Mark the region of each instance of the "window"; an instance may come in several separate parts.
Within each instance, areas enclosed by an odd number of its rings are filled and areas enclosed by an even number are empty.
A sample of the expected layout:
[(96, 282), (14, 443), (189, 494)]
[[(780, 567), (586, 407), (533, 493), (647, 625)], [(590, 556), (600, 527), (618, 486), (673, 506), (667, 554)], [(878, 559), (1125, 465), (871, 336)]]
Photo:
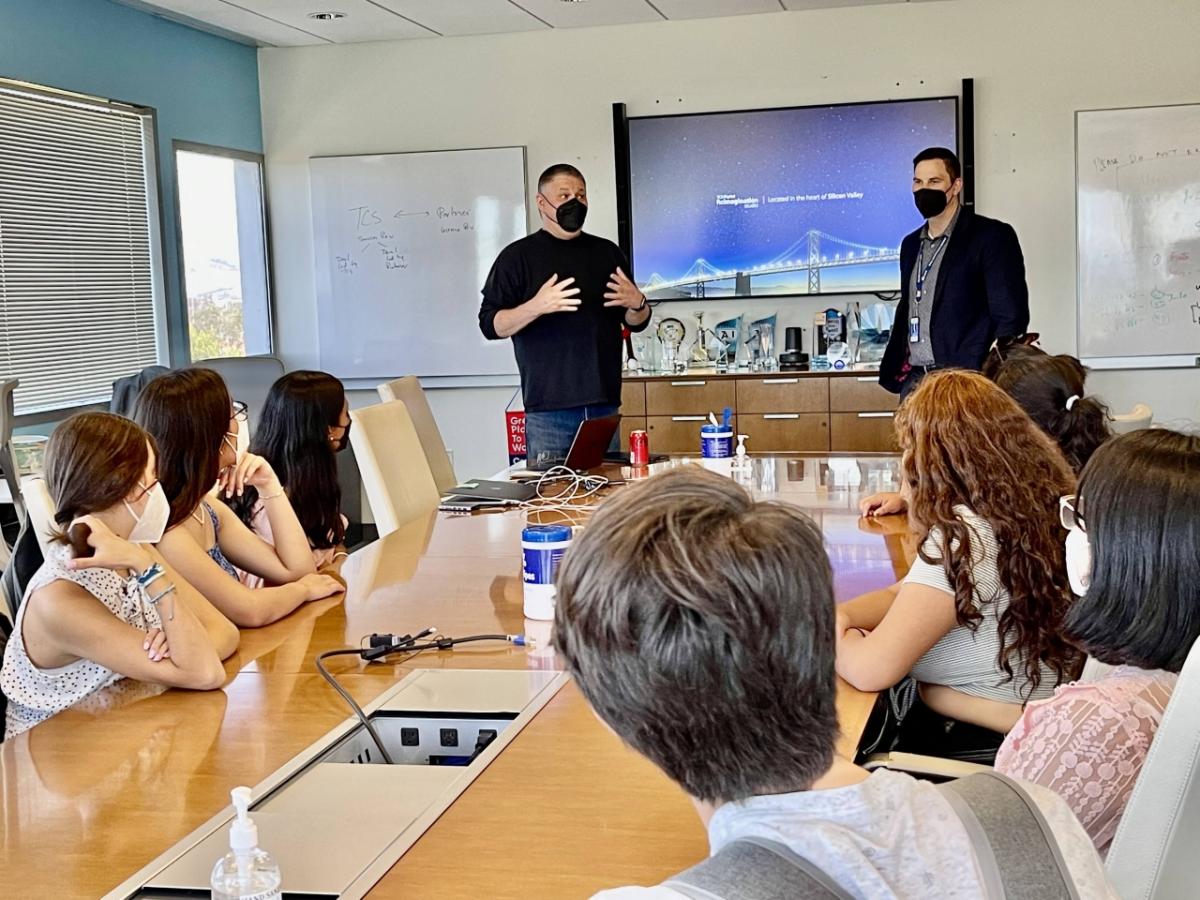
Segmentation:
[(24, 414), (103, 402), (111, 396), (112, 382), (165, 359), (166, 337), (162, 298), (152, 112), (146, 109), (0, 80), (0, 365), (3, 376), (21, 379), (15, 395), (16, 412)]
[(269, 354), (272, 350), (266, 228), (263, 195), (262, 156), (175, 141), (181, 259), (187, 301), (191, 359)]

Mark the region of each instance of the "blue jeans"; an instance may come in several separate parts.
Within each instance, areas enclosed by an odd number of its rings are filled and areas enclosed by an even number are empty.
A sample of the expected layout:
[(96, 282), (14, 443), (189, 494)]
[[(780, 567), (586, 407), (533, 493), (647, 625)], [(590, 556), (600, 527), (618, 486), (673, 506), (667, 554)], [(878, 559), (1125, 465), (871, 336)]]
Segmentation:
[[(560, 460), (566, 457), (580, 424), (585, 420), (613, 415), (619, 411), (619, 405), (595, 404), (573, 408), (539, 412), (526, 412), (525, 431), (528, 463), (534, 465), (556, 459)], [(619, 435), (615, 433), (609, 451), (619, 452)]]

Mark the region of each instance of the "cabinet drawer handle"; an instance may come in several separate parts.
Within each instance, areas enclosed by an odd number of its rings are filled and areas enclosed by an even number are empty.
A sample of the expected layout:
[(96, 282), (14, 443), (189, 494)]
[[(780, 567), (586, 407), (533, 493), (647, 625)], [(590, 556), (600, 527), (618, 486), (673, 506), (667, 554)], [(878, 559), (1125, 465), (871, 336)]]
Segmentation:
[(799, 419), (799, 414), (793, 413), (788, 414), (764, 414), (763, 416), (764, 420), (794, 420)]
[(702, 387), (706, 385), (707, 381), (673, 381), (670, 383), (672, 387)]
[(857, 414), (857, 418), (894, 418), (894, 412), (861, 412)]
[(670, 420), (677, 422), (693, 422), (698, 421), (702, 422), (707, 421), (707, 416), (698, 415), (696, 416), (672, 416)]
[(878, 383), (878, 378), (874, 376), (868, 376), (866, 377), (858, 377), (855, 379), (857, 382), (870, 383)]
[(761, 383), (765, 385), (776, 384), (798, 384), (799, 380), (798, 378), (772, 378), (768, 379), (763, 379)]

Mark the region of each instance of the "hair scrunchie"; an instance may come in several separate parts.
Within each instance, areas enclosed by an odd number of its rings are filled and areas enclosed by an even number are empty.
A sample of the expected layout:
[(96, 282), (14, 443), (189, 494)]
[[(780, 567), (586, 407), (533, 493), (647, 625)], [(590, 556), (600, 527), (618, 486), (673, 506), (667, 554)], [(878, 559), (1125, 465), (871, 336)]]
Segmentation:
[(1066, 410), (1071, 411), (1075, 403), (1082, 398), (1078, 395), (1071, 395), (1067, 400), (1065, 406)]

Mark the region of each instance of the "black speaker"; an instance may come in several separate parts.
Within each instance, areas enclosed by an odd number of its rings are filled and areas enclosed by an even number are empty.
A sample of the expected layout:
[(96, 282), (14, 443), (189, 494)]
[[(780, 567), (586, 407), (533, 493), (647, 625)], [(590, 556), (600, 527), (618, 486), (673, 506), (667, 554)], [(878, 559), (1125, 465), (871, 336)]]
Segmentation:
[(802, 350), (802, 328), (797, 326), (794, 326), (785, 328), (785, 352), (798, 352)]

